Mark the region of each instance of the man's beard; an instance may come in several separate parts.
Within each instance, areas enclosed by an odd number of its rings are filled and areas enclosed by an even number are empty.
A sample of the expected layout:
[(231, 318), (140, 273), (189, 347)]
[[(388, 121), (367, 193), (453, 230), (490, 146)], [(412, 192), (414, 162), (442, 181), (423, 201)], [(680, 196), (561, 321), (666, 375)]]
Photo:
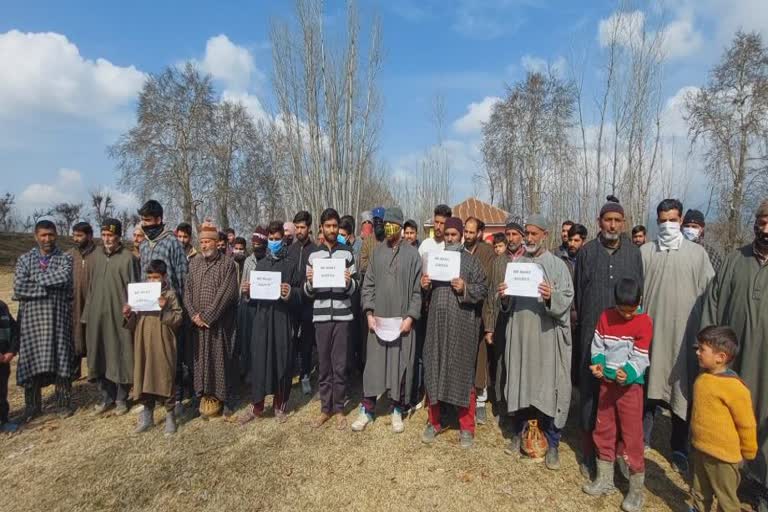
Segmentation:
[(508, 242), (507, 247), (508, 252), (512, 253), (516, 253), (520, 248), (522, 244), (522, 243), (515, 244)]
[(472, 241), (465, 239), (464, 244), (466, 249), (470, 250), (475, 247), (475, 246), (477, 243), (477, 239), (471, 240)]
[(215, 249), (210, 249), (206, 250), (202, 249), (201, 250), (202, 253), (205, 258), (209, 258), (217, 254), (218, 253), (218, 249), (214, 248)]
[(619, 239), (620, 234), (618, 233), (610, 233), (606, 231), (603, 231), (602, 234), (603, 238), (607, 241), (615, 241)]
[(90, 239), (86, 238), (84, 239), (78, 243), (78, 248), (82, 250), (82, 249), (86, 249), (89, 245), (91, 241)]
[(540, 247), (540, 244), (527, 244), (526, 242), (525, 246), (525, 250), (529, 255), (537, 253)]

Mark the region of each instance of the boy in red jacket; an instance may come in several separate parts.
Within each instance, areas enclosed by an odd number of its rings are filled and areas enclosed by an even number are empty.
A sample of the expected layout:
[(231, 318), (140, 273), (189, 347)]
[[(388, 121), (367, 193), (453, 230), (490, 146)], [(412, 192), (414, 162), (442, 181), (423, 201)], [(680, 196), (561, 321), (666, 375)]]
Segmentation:
[(649, 365), (649, 353), (653, 330), (652, 319), (646, 314), (638, 312), (642, 291), (639, 283), (632, 279), (623, 279), (616, 284), (614, 291), (616, 306), (603, 312), (598, 322), (591, 348), (592, 374), (600, 380), (597, 417), (593, 437), (598, 457), (597, 464), (597, 478), (582, 488), (585, 493), (595, 496), (607, 495), (616, 491), (613, 480), (614, 463), (616, 458), (616, 445), (619, 431), (624, 447), (624, 458), (630, 470), (630, 489), (622, 504), (624, 512), (635, 512), (641, 510), (644, 503), (644, 444), (642, 427), (644, 374)]

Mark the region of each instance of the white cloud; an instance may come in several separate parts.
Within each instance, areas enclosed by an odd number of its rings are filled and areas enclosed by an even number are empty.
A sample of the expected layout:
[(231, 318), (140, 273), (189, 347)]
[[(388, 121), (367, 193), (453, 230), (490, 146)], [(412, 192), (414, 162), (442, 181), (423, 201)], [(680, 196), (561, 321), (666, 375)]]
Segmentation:
[(18, 196), (17, 205), (21, 216), (29, 215), (34, 209), (48, 209), (61, 202), (78, 203), (83, 202), (85, 214), (89, 209), (89, 190), (99, 190), (103, 193), (109, 194), (113, 201), (116, 212), (135, 209), (138, 205), (138, 199), (131, 193), (126, 193), (109, 186), (86, 186), (81, 171), (62, 167), (48, 183), (34, 183), (27, 186)]
[(550, 62), (542, 58), (526, 54), (521, 59), (521, 65), (527, 72), (540, 73), (544, 74), (549, 72), (550, 70), (557, 76), (561, 77), (565, 75), (567, 68), (567, 63), (564, 57), (560, 56), (553, 61)]
[(685, 112), (685, 101), (687, 97), (697, 93), (700, 89), (694, 86), (686, 86), (679, 89), (674, 95), (667, 99), (662, 113), (662, 117), (661, 121), (663, 130), (665, 136), (676, 137), (687, 137), (688, 131), (688, 124), (684, 118)]
[(251, 116), (256, 122), (261, 121), (269, 121), (270, 117), (264, 109), (261, 102), (257, 96), (244, 92), (235, 92), (228, 90), (224, 90), (221, 95), (221, 99), (241, 104), (246, 107)]
[(488, 96), (479, 102), (471, 102), (467, 108), (467, 113), (460, 118), (454, 121), (453, 126), (454, 130), (461, 134), (466, 134), (477, 133), (481, 131), (483, 124), (487, 122), (490, 118), (492, 111), (494, 105), (502, 99), (495, 96)]
[(636, 10), (625, 12), (615, 12), (606, 19), (600, 19), (598, 26), (598, 41), (602, 47), (608, 47), (613, 40), (618, 44), (626, 46), (633, 40), (637, 40), (641, 37), (645, 23), (645, 15), (642, 11)]
[(61, 34), (53, 33), (24, 33), (16, 30), (0, 34), (0, 117), (15, 118), (31, 113), (45, 112), (99, 119), (134, 100), (145, 79), (145, 75), (133, 66), (120, 67), (103, 58), (93, 60), (85, 59), (80, 53), (78, 47)]
[(671, 59), (689, 56), (693, 54), (701, 48), (703, 41), (702, 35), (695, 29), (693, 20), (689, 19), (680, 19), (671, 22), (665, 26), (663, 34), (663, 47), (665, 56)]
[(222, 34), (211, 38), (207, 40), (205, 54), (201, 66), (203, 70), (211, 74), (216, 80), (220, 80), (229, 88), (240, 91), (244, 90), (250, 86), (252, 78), (257, 71), (252, 53), (247, 48), (234, 44), (226, 35)]

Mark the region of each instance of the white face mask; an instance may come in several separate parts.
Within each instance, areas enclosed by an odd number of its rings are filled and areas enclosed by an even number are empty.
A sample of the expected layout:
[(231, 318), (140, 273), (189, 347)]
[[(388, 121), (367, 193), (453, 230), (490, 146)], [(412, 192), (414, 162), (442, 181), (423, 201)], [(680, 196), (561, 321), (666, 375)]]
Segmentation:
[(683, 227), (682, 232), (683, 236), (690, 241), (697, 241), (700, 237), (701, 233), (701, 229), (697, 227)]
[(681, 231), (681, 225), (676, 222), (663, 222), (658, 224), (659, 230), (658, 240), (660, 248), (663, 250), (678, 249), (683, 238)]

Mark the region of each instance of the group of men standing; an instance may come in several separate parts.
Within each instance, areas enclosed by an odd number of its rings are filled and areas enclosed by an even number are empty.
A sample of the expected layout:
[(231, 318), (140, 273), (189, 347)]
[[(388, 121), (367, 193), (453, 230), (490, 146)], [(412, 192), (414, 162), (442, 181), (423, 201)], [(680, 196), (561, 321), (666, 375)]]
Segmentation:
[[(245, 241), (231, 232), (224, 240), (212, 222), (203, 223), (198, 233), (199, 251), (193, 247), (191, 226), (181, 223), (174, 232), (165, 227), (161, 204), (149, 200), (139, 211), (142, 221), (138, 256), (123, 247), (120, 221), (106, 218), (101, 227), (102, 244), (96, 247), (90, 226), (82, 222), (73, 227), (74, 248), (66, 254), (56, 247), (56, 226), (44, 220), (35, 227), (38, 246), (18, 259), (13, 293), (20, 304), (20, 358), (16, 381), (25, 389), (26, 417), (41, 413), (40, 387), (54, 383), (61, 414), (71, 414), (71, 381), (79, 376), (80, 357), (87, 357), (89, 379), (97, 381), (103, 396), (95, 411), (125, 413), (132, 380), (132, 341), (121, 312), (129, 283), (145, 280), (148, 263), (158, 259), (167, 265), (167, 283), (183, 301), (184, 321), (178, 332), (175, 396), (178, 408), (188, 393), (205, 415), (232, 415), (238, 383), (243, 376), (249, 381), (251, 407), (237, 419), (243, 424), (263, 416), (266, 396), (273, 395), (274, 415), (285, 422), (295, 359), (303, 393), (310, 393), (315, 347), (321, 410), (312, 426), (319, 427), (336, 415), (336, 428), (346, 429), (347, 377), (356, 365), (363, 368), (363, 399), (351, 430), (362, 431), (375, 419), (378, 398), (389, 393), (392, 431), (403, 432), (406, 409), (424, 403), (429, 418), (421, 440), (430, 444), (444, 428), (445, 404), (457, 408), (461, 446), (472, 447), (476, 423), (484, 423), (489, 396), (511, 435), (507, 453), (520, 457), (529, 429), (538, 428), (546, 439), (545, 465), (558, 469), (560, 432), (567, 420), (573, 385), (579, 388), (579, 425), (584, 437), (581, 471), (593, 474), (595, 461), (593, 440), (599, 383), (590, 372), (590, 348), (600, 313), (615, 305), (614, 285), (627, 277), (643, 285), (642, 309), (653, 319), (653, 341), (643, 421), (646, 447), (650, 442), (655, 413), (662, 406), (672, 414), (672, 463), (686, 472), (692, 383), (697, 373), (693, 344), (702, 325), (729, 325), (739, 336), (741, 351), (733, 365), (752, 391), (762, 451), (749, 470), (766, 488), (768, 385), (766, 363), (768, 316), (762, 291), (768, 289), (768, 200), (755, 213), (754, 241), (723, 258), (703, 240), (704, 215), (666, 198), (657, 207), (658, 237), (649, 243), (642, 225), (626, 234), (624, 208), (610, 195), (598, 217), (599, 234), (588, 242), (585, 226), (566, 221), (561, 234), (562, 245), (553, 252), (547, 249), (550, 223), (542, 214), (506, 224), (505, 239), (486, 243), (481, 219), (453, 217), (449, 206), (436, 206), (433, 219), (434, 236), (418, 244), (416, 223), (405, 220), (399, 207), (364, 212), (360, 238), (355, 238), (355, 219), (329, 208), (322, 213), (314, 244), (311, 214), (299, 211), (291, 223), (274, 222), (253, 231), (251, 255), (245, 255)], [(536, 297), (508, 296), (504, 275), (509, 262), (534, 263), (544, 274)], [(427, 264), (430, 252), (458, 252), (460, 276), (448, 281), (432, 281)], [(282, 283), (278, 300), (253, 299), (250, 295), (250, 271), (278, 272)], [(315, 289), (313, 266), (321, 259), (343, 259), (344, 286)], [(381, 337), (379, 321), (401, 319), (394, 339)]]

